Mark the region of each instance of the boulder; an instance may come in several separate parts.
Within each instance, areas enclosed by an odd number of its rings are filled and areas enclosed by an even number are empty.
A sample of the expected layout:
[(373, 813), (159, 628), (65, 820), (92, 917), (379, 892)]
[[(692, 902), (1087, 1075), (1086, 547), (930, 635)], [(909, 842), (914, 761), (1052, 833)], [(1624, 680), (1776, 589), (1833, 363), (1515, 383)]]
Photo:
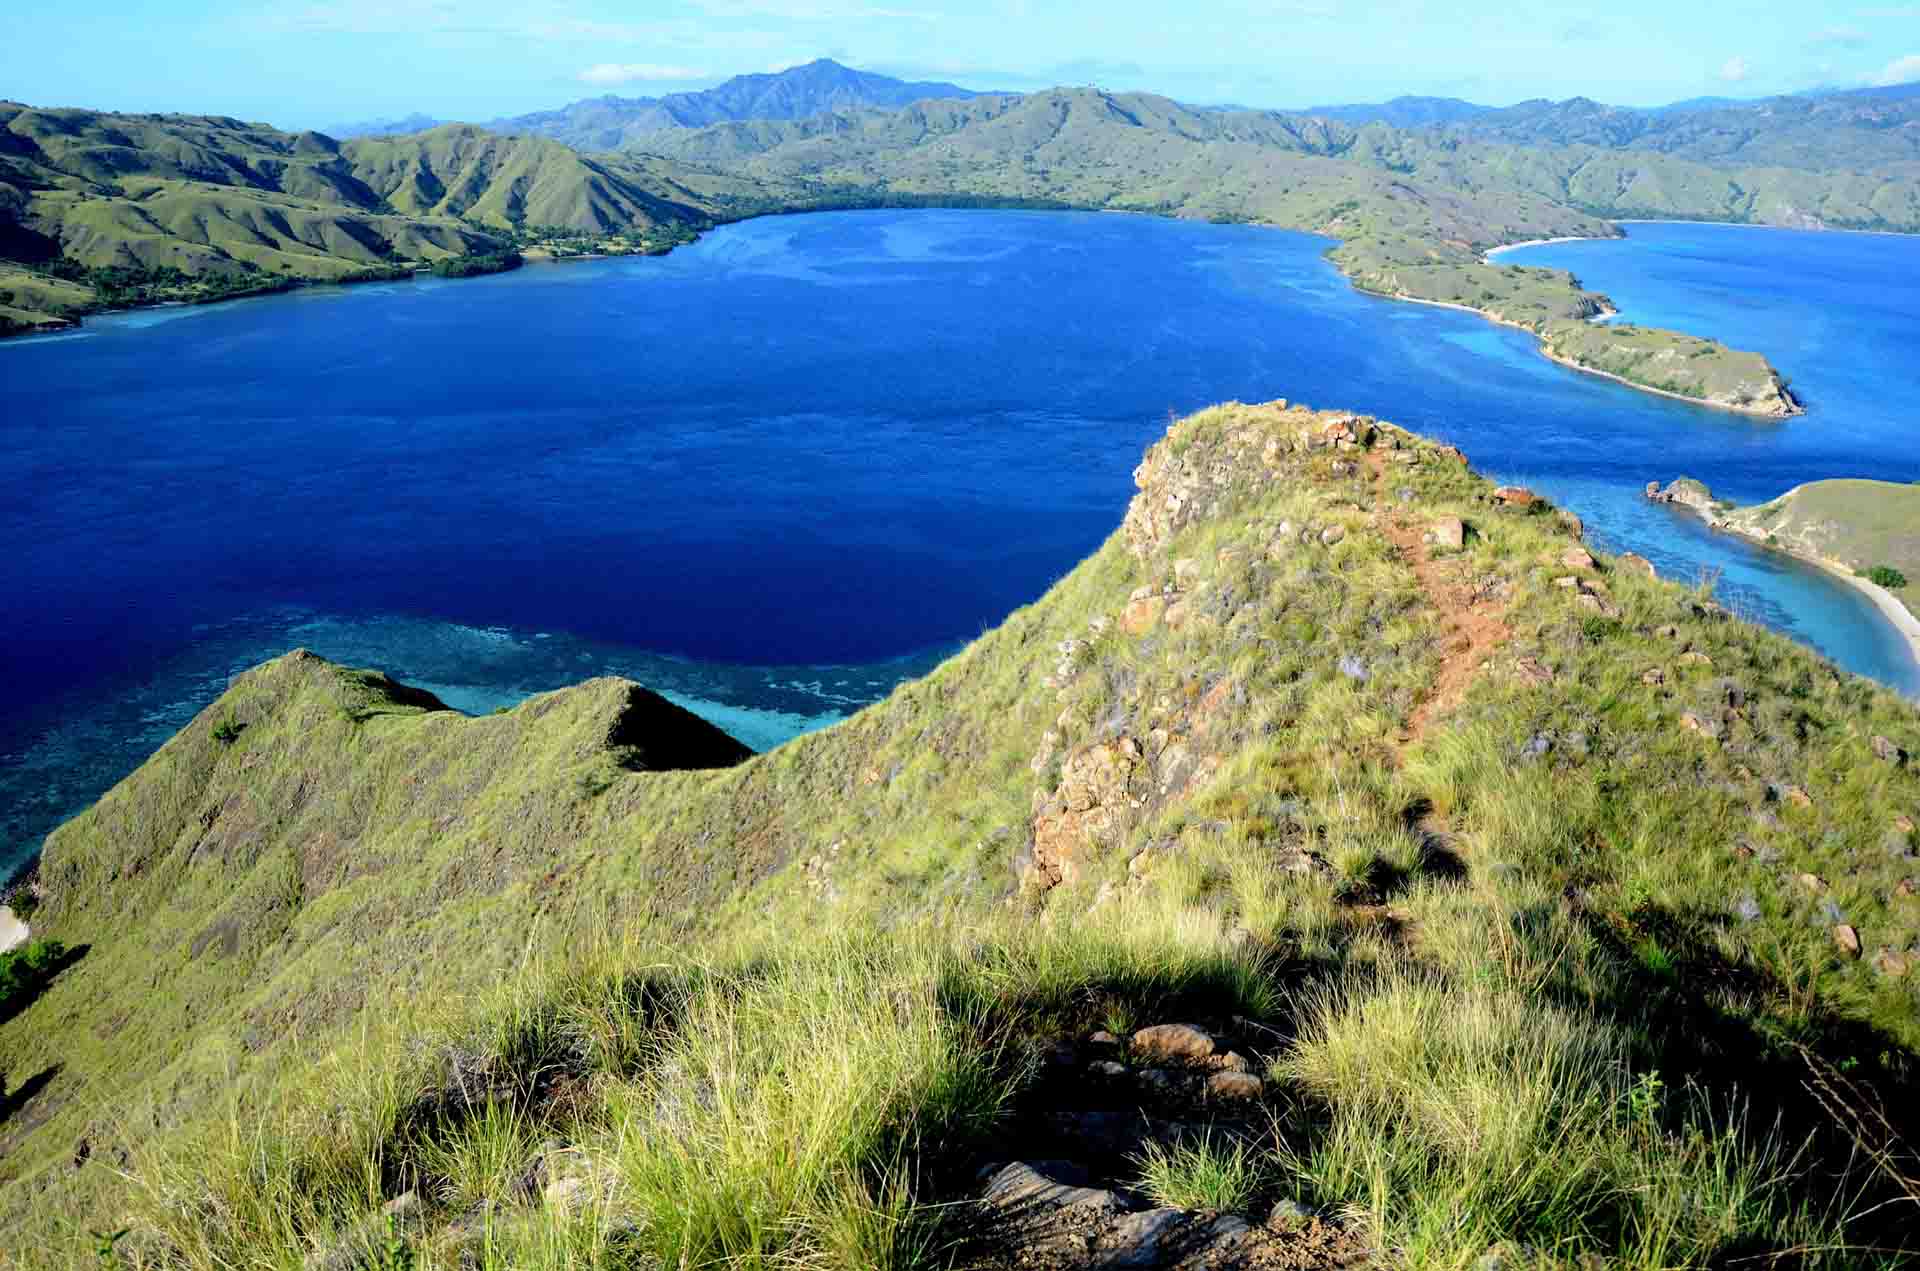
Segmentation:
[(1862, 951), (1861, 941), (1857, 931), (1852, 925), (1838, 924), (1832, 928), (1832, 935), (1836, 945), (1844, 956), (1851, 959), (1859, 959)]
[(1264, 1081), (1252, 1073), (1228, 1070), (1214, 1073), (1206, 1082), (1206, 1093), (1212, 1098), (1226, 1100), (1251, 1100), (1260, 1098), (1264, 1091)]
[(1183, 558), (1173, 562), (1175, 586), (1183, 591), (1189, 589), (1200, 581), (1201, 568), (1199, 560), (1191, 558)]
[(1871, 748), (1877, 759), (1897, 766), (1904, 766), (1908, 758), (1907, 752), (1884, 736), (1874, 735), (1871, 740)]
[(1216, 1043), (1212, 1035), (1197, 1027), (1186, 1024), (1164, 1024), (1142, 1029), (1132, 1034), (1131, 1045), (1135, 1054), (1147, 1061), (1199, 1065), (1215, 1053)]
[(1015, 1162), (1004, 1167), (989, 1179), (983, 1198), (987, 1205), (1001, 1210), (1074, 1209), (1100, 1214), (1117, 1214), (1125, 1211), (1126, 1205), (1115, 1192), (1058, 1182), (1054, 1175), (1071, 1171), (1053, 1162), (1041, 1162), (1045, 1170), (1023, 1162)]
[(1321, 532), (1320, 539), (1323, 545), (1331, 547), (1343, 541), (1347, 533), (1344, 527), (1337, 525), (1333, 525)]
[(1905, 978), (1911, 971), (1915, 963), (1913, 955), (1883, 948), (1875, 957), (1873, 964), (1877, 971), (1890, 978)]
[(1651, 562), (1645, 558), (1635, 553), (1626, 553), (1617, 558), (1620, 566), (1628, 571), (1641, 573), (1648, 578), (1657, 578), (1657, 571)]
[(1584, 571), (1593, 571), (1596, 567), (1596, 562), (1592, 555), (1583, 549), (1573, 548), (1563, 553), (1560, 559), (1562, 566), (1569, 569)]
[(1430, 528), (1428, 537), (1436, 546), (1456, 550), (1464, 547), (1466, 526), (1459, 517), (1446, 517), (1435, 521)]
[(1120, 627), (1125, 634), (1137, 636), (1145, 634), (1161, 621), (1167, 609), (1167, 602), (1164, 597), (1152, 595), (1129, 601), (1120, 617)]
[(1524, 487), (1507, 485), (1498, 487), (1494, 492), (1494, 498), (1503, 505), (1523, 508), (1530, 507), (1541, 501), (1537, 495)]

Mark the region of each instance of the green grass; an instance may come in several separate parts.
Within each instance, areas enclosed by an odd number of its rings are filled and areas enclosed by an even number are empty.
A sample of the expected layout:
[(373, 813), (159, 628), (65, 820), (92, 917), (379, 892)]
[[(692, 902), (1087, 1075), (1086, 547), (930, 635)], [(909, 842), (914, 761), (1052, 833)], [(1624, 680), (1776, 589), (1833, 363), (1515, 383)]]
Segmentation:
[(1157, 1205), (1188, 1210), (1229, 1212), (1250, 1210), (1262, 1188), (1266, 1154), (1242, 1141), (1220, 1141), (1207, 1134), (1193, 1140), (1170, 1144), (1150, 1143), (1137, 1160), (1140, 1190)]

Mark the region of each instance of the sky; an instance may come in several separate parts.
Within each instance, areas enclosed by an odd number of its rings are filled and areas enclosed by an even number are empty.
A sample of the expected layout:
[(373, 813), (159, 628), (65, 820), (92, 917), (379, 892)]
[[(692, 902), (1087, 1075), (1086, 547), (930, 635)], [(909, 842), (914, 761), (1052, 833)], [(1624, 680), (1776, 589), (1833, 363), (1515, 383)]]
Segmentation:
[(1062, 84), (1161, 92), (1188, 102), (1283, 109), (1382, 100), (1405, 94), (1452, 96), (1492, 105), (1580, 95), (1619, 105), (1656, 105), (1703, 96), (1756, 97), (1811, 89), (1920, 81), (1920, 0), (1822, 4), (1779, 0), (1619, 0), (1560, 5), (1499, 0), (1159, 0), (626, 0), (77, 0), (66, 4), (11, 4), (0, 46), (0, 96), (37, 105), (224, 114), (301, 129), (422, 113), (438, 118), (483, 121), (611, 92), (633, 97), (709, 87), (734, 74), (775, 70), (821, 57), (905, 78), (950, 80), (971, 88), (1022, 91)]

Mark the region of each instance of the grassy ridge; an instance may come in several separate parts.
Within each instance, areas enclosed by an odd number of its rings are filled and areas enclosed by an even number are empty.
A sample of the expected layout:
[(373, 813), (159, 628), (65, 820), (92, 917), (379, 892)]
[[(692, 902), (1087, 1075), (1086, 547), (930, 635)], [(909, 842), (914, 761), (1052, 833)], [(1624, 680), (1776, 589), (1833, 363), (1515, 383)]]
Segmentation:
[[(1920, 777), (1875, 755), (1876, 736), (1920, 753), (1913, 707), (1674, 585), (1584, 558), (1569, 523), (1543, 506), (1502, 503), (1450, 453), (1387, 427), (1370, 456), (1367, 420), (1233, 405), (1182, 422), (1149, 454), (1124, 531), (1041, 599), (931, 674), (843, 724), (727, 770), (633, 772), (630, 690), (605, 680), (465, 720), (381, 680), (296, 656), (259, 668), (46, 848), (35, 931), (87, 951), (0, 1034), (0, 1064), (36, 1092), (0, 1122), (7, 1221), (53, 1264), (87, 1265), (87, 1226), (134, 1225), (135, 1247), (195, 1266), (285, 1265), (349, 1237), (403, 1190), (425, 1198), (402, 1239), (435, 1260), (476, 1239), (489, 1266), (729, 1264), (913, 1265), (984, 1162), (1042, 1144), (1039, 1059), (1056, 1039), (1178, 1018), (1255, 1020), (1275, 1130), (1246, 1157), (1254, 1193), (1345, 1209), (1367, 1241), (1416, 1265), (1464, 1266), (1501, 1241), (1653, 1268), (1800, 1248), (1806, 1265), (1864, 1265), (1911, 1235), (1897, 1190), (1805, 1088), (1811, 1074), (1906, 1117), (1920, 1032), (1913, 994), (1920, 916), (1908, 887)], [(514, 1182), (549, 1138), (583, 1178), (578, 1206), (521, 1199)], [(1453, 625), (1476, 613), (1503, 633), (1484, 667), (1450, 668)], [(1463, 548), (1404, 546), (1457, 516)], [(820, 931), (870, 933), (820, 947)]]

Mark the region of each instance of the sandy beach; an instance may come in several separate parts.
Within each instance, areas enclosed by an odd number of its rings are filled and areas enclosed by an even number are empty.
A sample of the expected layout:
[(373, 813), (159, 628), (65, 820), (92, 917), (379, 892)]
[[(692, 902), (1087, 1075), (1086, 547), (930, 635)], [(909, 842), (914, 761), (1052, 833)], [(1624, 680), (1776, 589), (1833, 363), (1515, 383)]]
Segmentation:
[(1498, 255), (1524, 248), (1575, 242), (1600, 242), (1616, 240), (1591, 236), (1563, 236), (1537, 240), (1529, 240), (1488, 249), (1484, 256), (1489, 260)]

